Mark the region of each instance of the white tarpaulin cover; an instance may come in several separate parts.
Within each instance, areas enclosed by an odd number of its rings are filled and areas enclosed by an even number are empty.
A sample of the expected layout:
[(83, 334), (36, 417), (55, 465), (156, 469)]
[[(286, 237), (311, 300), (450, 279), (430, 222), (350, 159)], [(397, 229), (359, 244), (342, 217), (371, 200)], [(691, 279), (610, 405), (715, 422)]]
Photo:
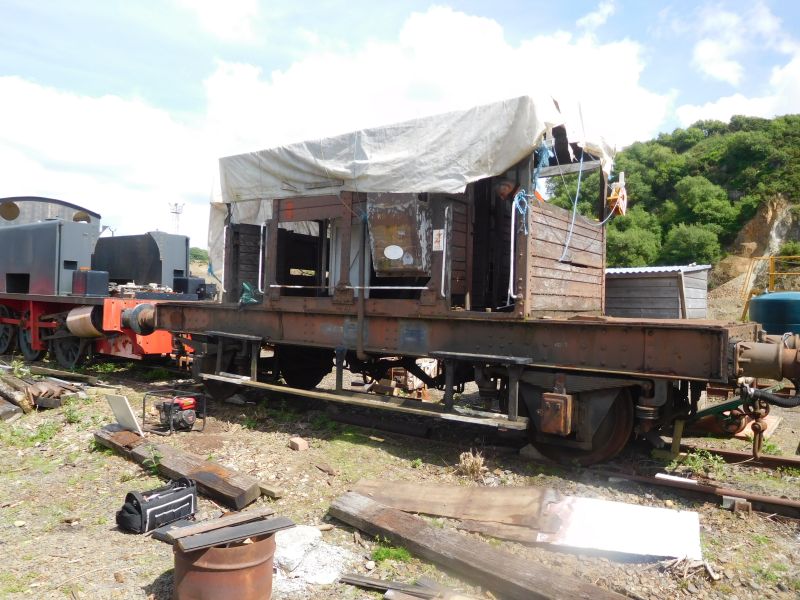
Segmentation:
[(232, 222), (259, 224), (271, 217), (271, 199), (278, 198), (330, 194), (342, 191), (410, 193), (423, 192), (460, 193), (471, 182), (503, 173), (538, 148), (544, 134), (559, 125), (565, 125), (569, 141), (578, 143), (601, 160), (604, 171), (610, 172), (613, 154), (602, 140), (582, 140), (583, 123), (567, 123), (552, 98), (536, 101), (530, 95), (517, 98), (443, 114), (420, 118), (396, 124), (357, 131), (334, 137), (303, 142), (220, 159), (221, 204), (214, 202), (210, 215), (209, 246), (212, 265), (221, 278), (223, 235), (222, 229), (227, 209), (223, 206), (230, 203)]

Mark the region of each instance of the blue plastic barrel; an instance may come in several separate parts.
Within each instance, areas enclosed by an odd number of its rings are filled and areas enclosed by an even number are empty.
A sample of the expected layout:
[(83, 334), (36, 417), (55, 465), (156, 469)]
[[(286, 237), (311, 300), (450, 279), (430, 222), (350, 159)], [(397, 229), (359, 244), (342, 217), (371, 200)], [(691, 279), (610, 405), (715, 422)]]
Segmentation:
[(776, 292), (763, 294), (752, 299), (750, 304), (749, 313), (750, 320), (761, 324), (767, 333), (780, 335), (787, 332), (800, 333), (800, 292)]

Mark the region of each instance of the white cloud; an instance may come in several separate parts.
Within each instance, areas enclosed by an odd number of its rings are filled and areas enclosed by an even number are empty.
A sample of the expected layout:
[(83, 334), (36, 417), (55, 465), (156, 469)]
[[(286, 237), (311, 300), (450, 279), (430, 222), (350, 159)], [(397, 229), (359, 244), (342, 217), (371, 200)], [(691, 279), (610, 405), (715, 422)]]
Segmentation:
[[(749, 43), (760, 42), (779, 52), (790, 55), (787, 63), (773, 67), (768, 83), (749, 97), (740, 92), (698, 105), (682, 105), (675, 110), (681, 124), (685, 126), (702, 119), (713, 119), (728, 121), (732, 115), (758, 116), (768, 118), (784, 114), (800, 112), (800, 43), (784, 30), (779, 19), (773, 15), (763, 3), (757, 2), (744, 17), (753, 38)], [(740, 63), (725, 58), (724, 51), (714, 56), (714, 46), (709, 46), (702, 51), (707, 57), (706, 66), (712, 66), (717, 78), (738, 84), (745, 75)], [(733, 36), (736, 27), (743, 27), (743, 21), (737, 16), (729, 13), (720, 17), (720, 30), (724, 36)], [(737, 41), (730, 44), (727, 49), (735, 48), (735, 53), (751, 48), (743, 42)], [(709, 13), (708, 28), (712, 26), (711, 13)], [(736, 37), (744, 39), (739, 32), (735, 32)]]
[[(198, 131), (176, 122), (164, 111), (152, 107), (139, 100), (125, 100), (115, 96), (87, 97), (55, 90), (14, 77), (0, 77), (0, 162), (3, 166), (3, 176), (0, 180), (0, 196), (39, 195), (61, 198), (97, 211), (103, 215), (105, 223), (117, 227), (119, 233), (138, 233), (158, 228), (171, 230), (167, 203), (209, 197), (212, 179), (209, 174), (212, 153)], [(207, 209), (204, 202), (185, 209), (182, 231), (191, 233), (195, 245), (205, 243), (205, 237), (198, 225), (206, 219)]]
[(697, 28), (702, 37), (694, 46), (692, 56), (692, 64), (697, 70), (711, 78), (736, 86), (742, 81), (743, 67), (736, 58), (745, 50), (745, 42), (742, 33), (744, 29), (741, 17), (734, 13), (724, 10), (718, 5), (702, 7), (699, 12), (699, 18)]
[(712, 78), (737, 86), (741, 81), (743, 73), (743, 66), (737, 61), (729, 57), (735, 52), (735, 45), (728, 42), (710, 39), (702, 39), (693, 48), (693, 64), (702, 72)]
[[(411, 14), (395, 38), (372, 41), (353, 51), (320, 39), (320, 49), (284, 69), (267, 73), (255, 65), (219, 61), (204, 82), (207, 102), (204, 112), (182, 121), (143, 101), (112, 96), (90, 97), (52, 89), (15, 77), (0, 77), (0, 162), (3, 166), (0, 195), (43, 195), (66, 199), (96, 210), (120, 233), (136, 233), (156, 228), (171, 229), (168, 202), (187, 202), (182, 218), (182, 231), (191, 235), (193, 245), (205, 245), (207, 203), (216, 174), (216, 158), (299, 140), (326, 136), (544, 90), (559, 100), (563, 111), (576, 113), (580, 100), (589, 138), (597, 131), (619, 146), (655, 135), (671, 108), (672, 96), (652, 93), (639, 82), (644, 67), (641, 45), (630, 40), (601, 43), (589, 34), (578, 37), (566, 32), (539, 35), (512, 46), (497, 21), (435, 6), (424, 13)], [(542, 49), (558, 59), (559, 69), (541, 72)], [(587, 67), (586, 57), (591, 56), (594, 64)]]
[(616, 6), (614, 0), (603, 0), (598, 6), (596, 10), (585, 15), (576, 21), (576, 25), (580, 28), (588, 30), (594, 30), (605, 24), (610, 16), (614, 14), (616, 10)]
[(259, 13), (258, 0), (176, 0), (179, 5), (193, 12), (198, 22), (203, 29), (222, 40), (236, 42), (254, 42), (257, 38), (253, 24)]
[[(639, 79), (644, 66), (641, 45), (628, 39), (603, 45), (590, 36), (575, 37), (566, 31), (532, 37), (513, 47), (506, 39), (500, 25), (494, 20), (466, 15), (448, 8), (436, 7), (409, 16), (396, 41), (374, 41), (358, 51), (322, 52), (308, 56), (283, 70), (267, 74), (252, 65), (219, 62), (217, 69), (205, 82), (209, 102), (208, 117), (217, 139), (226, 139), (226, 148), (236, 152), (329, 135), (524, 94), (546, 92), (561, 100), (562, 107), (576, 106), (581, 98), (586, 122), (598, 124), (608, 138), (620, 145), (655, 134), (670, 108), (672, 96), (655, 94), (642, 86)], [(558, 57), (559, 68), (544, 75), (535, 66), (540, 64), (543, 48), (550, 57)], [(597, 66), (587, 67), (587, 55)]]

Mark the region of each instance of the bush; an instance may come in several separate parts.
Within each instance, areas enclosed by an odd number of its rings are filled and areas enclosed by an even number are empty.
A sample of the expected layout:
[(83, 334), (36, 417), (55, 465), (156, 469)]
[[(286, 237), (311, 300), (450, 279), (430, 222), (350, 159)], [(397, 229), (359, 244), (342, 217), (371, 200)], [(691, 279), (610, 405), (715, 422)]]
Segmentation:
[(207, 263), (209, 259), (208, 250), (197, 247), (192, 247), (189, 251), (189, 255), (190, 261), (197, 262), (203, 262)]
[(693, 225), (679, 224), (671, 229), (667, 235), (661, 254), (661, 263), (677, 265), (690, 263), (707, 264), (713, 264), (721, 258), (721, 249), (718, 236), (707, 228), (699, 225)]
[(779, 255), (784, 256), (800, 256), (800, 241), (787, 241), (782, 244), (779, 251)]

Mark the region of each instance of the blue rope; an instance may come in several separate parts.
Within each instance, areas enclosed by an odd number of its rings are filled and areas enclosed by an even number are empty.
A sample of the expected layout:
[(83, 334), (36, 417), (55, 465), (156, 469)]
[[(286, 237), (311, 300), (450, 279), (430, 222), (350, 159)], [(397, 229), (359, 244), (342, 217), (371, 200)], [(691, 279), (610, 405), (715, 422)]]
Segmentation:
[(525, 235), (528, 235), (528, 221), (527, 217), (528, 209), (528, 197), (524, 189), (520, 189), (515, 196), (513, 200), (513, 206), (512, 210), (517, 210), (524, 225), (524, 231)]
[(517, 210), (520, 214), (525, 235), (529, 233), (527, 214), (529, 206), (528, 200), (536, 197), (536, 191), (538, 179), (541, 171), (543, 167), (548, 165), (552, 155), (553, 154), (543, 138), (539, 150), (539, 157), (532, 178), (532, 194), (527, 194), (525, 189), (523, 188), (518, 191), (513, 200), (513, 206), (512, 210)]

